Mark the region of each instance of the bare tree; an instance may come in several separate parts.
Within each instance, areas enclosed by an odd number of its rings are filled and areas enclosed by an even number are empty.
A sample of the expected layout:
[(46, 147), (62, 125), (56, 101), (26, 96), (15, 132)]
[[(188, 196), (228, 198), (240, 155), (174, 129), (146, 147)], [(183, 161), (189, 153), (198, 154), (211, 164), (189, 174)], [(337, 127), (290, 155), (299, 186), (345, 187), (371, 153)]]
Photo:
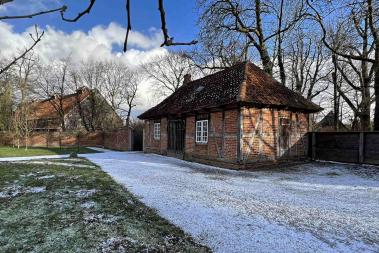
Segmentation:
[(83, 61), (77, 73), (78, 77), (74, 80), (75, 88), (77, 91), (80, 87), (84, 86), (88, 87), (91, 91), (89, 98), (90, 101), (89, 106), (87, 109), (88, 110), (84, 118), (84, 113), (81, 113), (83, 123), (86, 129), (93, 131), (99, 128), (100, 123), (105, 112), (105, 105), (106, 101), (97, 97), (98, 93), (105, 81), (104, 76), (104, 72), (105, 68), (104, 63), (100, 62), (90, 61)]
[(332, 70), (330, 63), (330, 54), (325, 48), (322, 42), (318, 39), (316, 33), (305, 33), (301, 28), (298, 31), (288, 38), (286, 48), (284, 54), (286, 58), (285, 67), (288, 71), (289, 83), (290, 88), (310, 100), (313, 99), (323, 92), (327, 90), (329, 85), (328, 78)]
[(157, 96), (161, 97), (165, 97), (171, 94), (177, 90), (183, 83), (186, 75), (196, 75), (197, 71), (190, 57), (183, 53), (169, 53), (169, 54), (162, 56), (156, 58), (151, 62), (142, 66), (143, 69), (153, 84), (152, 89)]
[(101, 92), (105, 98), (110, 104), (113, 110), (122, 115), (125, 115), (126, 120), (126, 124), (129, 125), (132, 109), (136, 106), (135, 101), (138, 88), (140, 81), (140, 76), (134, 71), (124, 64), (120, 62), (108, 62), (104, 64), (104, 83), (101, 87)]
[(20, 140), (23, 139), (24, 141), (25, 150), (29, 149), (28, 148), (29, 138), (31, 134), (34, 130), (36, 123), (35, 115), (34, 112), (33, 103), (29, 101), (27, 101), (21, 104), (20, 104), (13, 118), (13, 131), (15, 135), (17, 142), (17, 147), (20, 148)]
[(190, 55), (194, 65), (205, 75), (214, 72), (222, 70), (232, 66), (249, 59), (249, 45), (246, 40), (237, 40), (223, 36), (214, 37), (209, 35), (207, 31), (201, 30), (199, 36), (200, 45), (195, 47), (191, 50)]
[(40, 65), (39, 70), (39, 75), (40, 77), (38, 81), (36, 90), (38, 94), (42, 97), (48, 97), (50, 103), (54, 109), (57, 113), (59, 118), (61, 128), (64, 132), (66, 130), (65, 119), (65, 115), (66, 113), (64, 105), (64, 95), (72, 91), (71, 89), (69, 78), (70, 78), (69, 73), (70, 59), (66, 58), (56, 62), (48, 66)]
[[(199, 0), (199, 5), (202, 10), (200, 20), (202, 38), (208, 43), (224, 41), (238, 41), (243, 45), (244, 50), (255, 49), (262, 64), (263, 68), (268, 74), (273, 75), (274, 61), (278, 59), (283, 85), (285, 82), (282, 49), (283, 36), (301, 20), (306, 16), (304, 1), (280, 0), (282, 1), (268, 0)], [(250, 58), (255, 58), (251, 55)]]
[[(13, 72), (8, 70), (9, 71), (4, 72), (0, 77), (0, 131), (6, 131), (11, 130), (12, 126), (12, 122), (13, 110), (15, 105), (14, 98), (14, 81), (15, 77)], [(1, 66), (1, 61), (0, 64)]]
[[(322, 40), (326, 47), (334, 53), (340, 60), (347, 61), (350, 67), (354, 69), (354, 61), (362, 62), (360, 67), (367, 70), (359, 71), (363, 81), (365, 78), (364, 84), (366, 87), (371, 73), (374, 79), (375, 106), (374, 121), (374, 130), (379, 130), (379, 29), (378, 25), (379, 19), (379, 12), (378, 3), (371, 0), (356, 1), (352, 0), (346, 1), (336, 1), (332, 3), (325, 1), (321, 1), (316, 4), (307, 0), (307, 4), (313, 12), (314, 19), (320, 26), (322, 30)], [(328, 31), (325, 19), (320, 13), (330, 4), (333, 12), (342, 11), (345, 15), (333, 16), (338, 18), (333, 23), (337, 24), (346, 23), (348, 18), (353, 21), (354, 30), (350, 29), (351, 34), (343, 40), (339, 40), (339, 43), (332, 43), (333, 35), (336, 29), (331, 29), (332, 33)], [(367, 129), (367, 119), (368, 113), (367, 108), (371, 97), (367, 92), (370, 90), (363, 87), (358, 88), (364, 90), (365, 98), (363, 98), (365, 106), (364, 113), (363, 128)], [(361, 47), (357, 47), (356, 39), (360, 37)], [(370, 64), (372, 64), (371, 70), (368, 70)], [(364, 71), (366, 77), (362, 76)], [(339, 93), (344, 97), (342, 92)], [(349, 80), (345, 77), (345, 81)], [(341, 69), (338, 70), (342, 73)]]
[(139, 85), (140, 84), (142, 80), (142, 76), (135, 71), (136, 72), (133, 72), (128, 86), (126, 90), (125, 98), (127, 106), (126, 117), (126, 127), (129, 127), (131, 123), (131, 117), (132, 109), (137, 106), (136, 101), (137, 93)]
[(18, 107), (14, 116), (14, 127), (16, 135), (16, 138), (18, 138), (18, 146), (19, 148), (20, 139), (23, 138), (25, 143), (25, 149), (29, 148), (28, 147), (28, 141), (30, 134), (34, 129), (35, 123), (34, 111), (32, 99), (33, 89), (32, 83), (34, 83), (37, 77), (37, 71), (38, 59), (31, 53), (27, 54), (17, 62), (15, 68), (16, 75), (15, 76), (15, 84), (18, 91), (19, 102)]

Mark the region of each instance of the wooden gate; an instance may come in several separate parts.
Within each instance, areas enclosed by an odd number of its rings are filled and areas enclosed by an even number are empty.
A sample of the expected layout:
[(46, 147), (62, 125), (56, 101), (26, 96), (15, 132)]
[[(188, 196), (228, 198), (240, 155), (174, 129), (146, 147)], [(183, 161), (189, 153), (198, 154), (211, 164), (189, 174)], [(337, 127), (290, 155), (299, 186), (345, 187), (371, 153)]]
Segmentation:
[(184, 150), (185, 134), (185, 120), (181, 119), (177, 119), (175, 120), (169, 120), (168, 123), (168, 151), (173, 152), (177, 154), (182, 154)]

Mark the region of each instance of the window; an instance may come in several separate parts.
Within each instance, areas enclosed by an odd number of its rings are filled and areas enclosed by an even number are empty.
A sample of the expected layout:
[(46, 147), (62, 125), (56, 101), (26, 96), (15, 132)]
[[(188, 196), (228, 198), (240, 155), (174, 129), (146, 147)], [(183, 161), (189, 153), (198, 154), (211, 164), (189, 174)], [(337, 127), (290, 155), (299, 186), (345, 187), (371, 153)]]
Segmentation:
[(154, 138), (155, 140), (159, 140), (160, 138), (160, 123), (154, 123)]
[(205, 144), (208, 142), (208, 120), (199, 120), (201, 121), (196, 121), (196, 143), (200, 143)]

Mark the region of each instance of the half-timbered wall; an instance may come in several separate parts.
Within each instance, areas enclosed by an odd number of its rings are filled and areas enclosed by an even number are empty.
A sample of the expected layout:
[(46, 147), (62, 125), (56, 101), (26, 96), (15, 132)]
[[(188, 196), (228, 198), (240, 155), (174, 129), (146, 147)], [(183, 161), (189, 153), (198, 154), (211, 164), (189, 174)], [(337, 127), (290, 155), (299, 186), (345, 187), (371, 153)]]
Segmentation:
[[(240, 108), (242, 109), (227, 110), (186, 117), (185, 121), (184, 156), (185, 159), (203, 162), (228, 167), (248, 167), (249, 165), (270, 162), (275, 162), (279, 160), (289, 160), (298, 159), (306, 157), (308, 141), (306, 134), (308, 130), (308, 125), (307, 114), (303, 113), (296, 113), (288, 111), (264, 108)], [(159, 120), (145, 120), (144, 151), (151, 152), (162, 154), (167, 154), (167, 119), (163, 118)], [(205, 143), (196, 143), (196, 121), (199, 117), (208, 119), (208, 141)], [(161, 122), (161, 136), (160, 140), (155, 140), (153, 134), (154, 122)]]
[(242, 134), (241, 141), (241, 157), (240, 159), (242, 163), (261, 162), (281, 160), (290, 160), (295, 158), (306, 157), (308, 144), (306, 136), (308, 129), (308, 125), (307, 114), (273, 109), (264, 108), (260, 109), (256, 108), (241, 108), (241, 115), (242, 121), (241, 130)]

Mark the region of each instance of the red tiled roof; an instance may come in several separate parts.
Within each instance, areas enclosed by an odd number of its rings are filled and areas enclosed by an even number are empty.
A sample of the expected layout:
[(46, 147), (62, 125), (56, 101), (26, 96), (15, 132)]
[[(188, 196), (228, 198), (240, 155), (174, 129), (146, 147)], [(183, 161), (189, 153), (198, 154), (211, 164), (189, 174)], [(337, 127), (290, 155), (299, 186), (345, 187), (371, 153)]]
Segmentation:
[(78, 101), (82, 101), (90, 95), (91, 90), (84, 88), (79, 94), (75, 93), (63, 96), (62, 101), (62, 108), (60, 105), (60, 98), (50, 98), (45, 100), (34, 102), (33, 108), (34, 110), (34, 119), (48, 119), (55, 118), (59, 117), (59, 112), (61, 107), (65, 113), (65, 114), (71, 111)]
[(187, 83), (182, 86), (174, 93), (154, 107), (148, 110), (139, 116), (140, 119), (158, 118), (164, 116), (191, 113), (202, 110), (207, 109), (230, 105), (247, 105), (259, 107), (268, 107), (292, 110), (293, 111), (316, 112), (323, 109), (291, 90), (282, 85), (277, 81), (251, 62), (244, 62), (224, 70), (194, 81)]

